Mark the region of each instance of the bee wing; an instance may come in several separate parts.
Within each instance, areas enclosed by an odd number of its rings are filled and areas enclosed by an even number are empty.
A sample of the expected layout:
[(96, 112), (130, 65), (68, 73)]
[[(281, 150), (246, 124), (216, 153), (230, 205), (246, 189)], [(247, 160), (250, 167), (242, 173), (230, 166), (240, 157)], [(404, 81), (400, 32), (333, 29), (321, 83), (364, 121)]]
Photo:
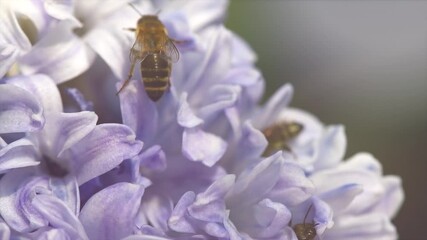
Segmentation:
[(167, 39), (163, 47), (163, 52), (162, 50), (163, 55), (167, 57), (170, 61), (174, 63), (178, 61), (179, 59), (179, 52), (175, 45), (171, 39)]
[(143, 44), (142, 44), (144, 39), (142, 35), (138, 35), (136, 40), (132, 46), (131, 50), (130, 48), (129, 59), (131, 61), (143, 61), (146, 56), (147, 55), (144, 50)]

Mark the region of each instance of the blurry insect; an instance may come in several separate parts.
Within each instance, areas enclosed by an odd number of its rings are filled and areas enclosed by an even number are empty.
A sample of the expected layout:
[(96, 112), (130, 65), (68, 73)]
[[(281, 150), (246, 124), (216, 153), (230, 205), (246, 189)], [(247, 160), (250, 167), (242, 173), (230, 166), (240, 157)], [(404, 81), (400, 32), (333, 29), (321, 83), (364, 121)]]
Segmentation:
[(278, 123), (266, 128), (262, 131), (268, 142), (267, 147), (263, 154), (264, 158), (280, 150), (284, 150), (293, 153), (288, 143), (298, 135), (303, 129), (303, 125), (299, 123), (295, 122), (290, 122), (285, 121)]
[(138, 60), (140, 62), (140, 66), (142, 78), (145, 90), (150, 99), (153, 101), (158, 101), (170, 85), (170, 79), (172, 64), (178, 61), (179, 57), (179, 52), (174, 43), (178, 43), (180, 42), (169, 38), (168, 33), (166, 28), (156, 15), (142, 15), (132, 4), (128, 4), (142, 16), (138, 21), (136, 28), (128, 28), (124, 30), (135, 31), (136, 39), (130, 51), (130, 56), (131, 65), (128, 77), (119, 90), (116, 95), (122, 91), (130, 81), (130, 80), (133, 75), (135, 65)]
[(313, 205), (311, 205), (307, 211), (302, 224), (296, 224), (293, 228), (297, 236), (298, 240), (313, 240), (316, 236), (316, 231), (314, 222), (312, 223), (306, 223), (306, 219)]

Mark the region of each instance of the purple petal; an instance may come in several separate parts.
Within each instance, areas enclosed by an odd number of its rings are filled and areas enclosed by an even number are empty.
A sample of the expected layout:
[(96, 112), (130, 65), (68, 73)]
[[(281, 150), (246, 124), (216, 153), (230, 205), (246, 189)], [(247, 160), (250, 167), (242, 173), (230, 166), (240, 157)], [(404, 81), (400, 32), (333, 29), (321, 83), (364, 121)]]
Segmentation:
[(346, 169), (348, 167), (343, 164), (343, 166), (328, 170), (321, 171), (311, 176), (310, 178), (317, 187), (318, 192), (325, 192), (350, 184), (358, 184), (363, 188), (363, 192), (356, 197), (351, 203), (349, 207), (345, 209), (346, 213), (355, 214), (361, 213), (369, 209), (380, 200), (384, 193), (384, 188), (379, 177), (372, 173), (365, 171), (352, 168)]
[(161, 13), (159, 17), (162, 22), (165, 26), (168, 31), (169, 37), (175, 40), (182, 42), (175, 45), (181, 50), (197, 49), (198, 45), (196, 35), (191, 31), (187, 17), (184, 13), (177, 11), (172, 12), (165, 12), (165, 14)]
[(8, 44), (0, 42), (0, 77), (2, 77), (15, 65), (13, 65), (16, 61), (19, 56), (20, 52), (15, 46)]
[(47, 221), (32, 205), (32, 200), (36, 194), (44, 193), (49, 191), (48, 189), (49, 183), (47, 177), (34, 177), (34, 169), (26, 168), (22, 169), (11, 171), (4, 176), (3, 177), (0, 182), (0, 206), (0, 213), (2, 217), (9, 226), (15, 230), (21, 232), (30, 232), (44, 226), (47, 226)]
[(187, 233), (196, 233), (196, 229), (194, 225), (187, 220), (188, 215), (187, 210), (188, 207), (195, 201), (196, 197), (195, 193), (193, 192), (186, 192), (181, 198), (176, 205), (168, 221), (168, 224), (170, 228), (171, 229), (178, 232)]
[(31, 49), (31, 44), (28, 38), (22, 30), (15, 15), (9, 7), (2, 7), (0, 15), (0, 34), (2, 37), (0, 40), (0, 78), (3, 77), (15, 62), (20, 55), (23, 54)]
[(66, 204), (57, 198), (51, 195), (36, 195), (32, 202), (34, 207), (38, 212), (41, 215), (48, 221), (50, 226), (61, 229), (65, 230), (69, 237), (73, 239), (88, 239), (88, 238), (81, 223), (79, 221), (77, 217), (66, 205)]
[(321, 140), (319, 148), (320, 150), (317, 157), (317, 161), (315, 163), (315, 169), (321, 169), (330, 168), (336, 165), (343, 159), (346, 149), (347, 142), (343, 126), (338, 125), (336, 126), (331, 126), (327, 128), (325, 133)]
[(67, 206), (73, 213), (73, 214), (77, 216), (80, 210), (80, 205), (79, 190), (77, 182), (75, 178), (73, 177), (66, 177), (64, 178), (51, 178), (50, 181), (50, 187), (52, 192), (57, 198), (61, 199), (63, 203), (67, 205)]
[(191, 28), (194, 32), (201, 31), (210, 26), (222, 23), (225, 17), (228, 4), (228, 0), (208, 1), (186, 1), (180, 0), (178, 1), (170, 2), (162, 6), (156, 6), (159, 7), (166, 12), (169, 11), (175, 11), (178, 9), (184, 12), (185, 15), (190, 16), (189, 21)]
[(221, 223), (224, 219), (226, 211), (225, 200), (224, 201), (225, 196), (234, 184), (235, 179), (235, 175), (227, 175), (214, 182), (207, 190), (202, 193), (198, 194), (196, 200), (188, 209), (189, 214), (193, 217), (199, 220), (209, 222), (216, 222)]
[(255, 116), (253, 120), (254, 124), (257, 128), (263, 128), (273, 124), (278, 117), (281, 111), (286, 107), (287, 107), (291, 100), (293, 95), (293, 87), (289, 84), (284, 84), (281, 88), (277, 90), (274, 94), (268, 101), (261, 112)]
[(168, 231), (168, 220), (172, 213), (173, 208), (173, 204), (170, 198), (164, 196), (152, 194), (148, 196), (144, 196), (144, 200), (140, 211), (146, 218), (155, 229), (161, 230), (165, 232)]
[(28, 235), (31, 239), (50, 240), (67, 240), (71, 237), (70, 236), (65, 230), (56, 228), (46, 227), (48, 228), (43, 228), (36, 231)]
[(141, 199), (144, 192), (144, 188), (135, 184), (125, 183), (118, 183), (100, 191), (91, 198), (88, 201), (82, 209), (79, 218), (85, 228), (90, 239), (119, 239), (133, 234), (136, 226), (134, 222), (134, 219), (140, 206)]
[[(240, 234), (239, 232), (232, 222), (229, 218), (225, 218), (223, 224), (224, 224), (224, 228), (227, 230), (230, 240), (242, 240), (243, 238)], [(229, 212), (228, 210), (227, 212)]]
[[(92, 63), (95, 56), (93, 52), (87, 47), (83, 41), (72, 32), (73, 25), (68, 21), (60, 21), (56, 27), (48, 32), (33, 48), (30, 53), (26, 55), (20, 60), (22, 72), (27, 75), (31, 75), (37, 73), (42, 73), (48, 75), (58, 84), (71, 79), (86, 71)], [(57, 70), (61, 68), (61, 72)]]
[(322, 236), (325, 239), (336, 239), (357, 240), (362, 239), (366, 240), (391, 239), (397, 239), (397, 235), (395, 227), (391, 223), (389, 217), (385, 215), (374, 213), (356, 217), (352, 216), (348, 216), (344, 218), (339, 218), (335, 220), (334, 227), (326, 231)]
[(45, 75), (37, 74), (38, 75), (26, 76), (19, 76), (11, 78), (6, 80), (6, 82), (17, 86), (28, 91), (38, 100), (43, 108), (43, 112), (45, 116), (49, 115), (53, 112), (57, 113), (63, 111), (61, 97), (58, 89), (55, 83), (51, 78)]
[[(245, 122), (241, 131), (241, 137), (236, 148), (236, 154), (231, 161), (235, 162), (234, 159), (246, 159), (254, 161), (257, 161), (259, 156), (263, 153), (268, 143), (265, 137), (262, 132), (252, 126), (252, 125), (249, 121)], [(241, 161), (241, 163), (236, 163), (239, 165), (236, 169), (242, 169), (247, 166), (251, 165), (251, 162), (245, 161)]]
[(0, 173), (4, 173), (11, 169), (38, 165), (40, 163), (38, 160), (38, 153), (34, 145), (29, 140), (25, 139), (20, 139), (13, 142), (3, 148), (0, 149)]
[(307, 200), (312, 195), (315, 190), (315, 185), (306, 177), (304, 172), (302, 168), (294, 161), (285, 161), (280, 171), (279, 178), (272, 190), (268, 193), (268, 197), (274, 201), (282, 203), (287, 206), (294, 206), (299, 204)]
[[(200, 105), (201, 103), (206, 102), (206, 91), (200, 91), (199, 89), (209, 90), (213, 86), (221, 82), (224, 78), (224, 73), (228, 72), (230, 68), (231, 55), (231, 48), (230, 44), (231, 33), (224, 28), (220, 28), (212, 32), (209, 36), (205, 36), (206, 46), (207, 44), (206, 50), (192, 54), (182, 55), (182, 59), (178, 63), (174, 65), (173, 81), (173, 85), (177, 92), (180, 93), (186, 92), (191, 93), (188, 97), (188, 101), (193, 106)], [(222, 49), (221, 54), (217, 51), (218, 47)], [(196, 68), (193, 66), (199, 66)]]
[(220, 85), (216, 85), (210, 88), (205, 99), (209, 99), (208, 104), (200, 108), (198, 112), (202, 119), (211, 118), (217, 113), (231, 107), (235, 106), (237, 102), (242, 90), (240, 86), (232, 85), (227, 85), (224, 84)]
[[(110, 68), (114, 75), (119, 79), (124, 79), (124, 77), (128, 75), (129, 71), (129, 51), (132, 46), (132, 38), (123, 31), (122, 27), (134, 27), (134, 25), (130, 26), (123, 25), (121, 28), (113, 28), (108, 26), (95, 28), (85, 35), (85, 40), (92, 50), (96, 52), (105, 62)], [(99, 41), (99, 39), (103, 39), (103, 41)]]
[(42, 107), (35, 97), (27, 91), (11, 84), (0, 84), (0, 133), (29, 132), (35, 131), (41, 129), (44, 124), (44, 120)]
[(166, 169), (167, 165), (166, 155), (159, 145), (154, 145), (146, 150), (136, 157), (141, 164), (141, 166), (155, 171), (163, 171)]
[(71, 170), (75, 175), (80, 185), (112, 169), (121, 163), (124, 159), (129, 159), (137, 155), (142, 150), (142, 142), (135, 140), (135, 136), (132, 130), (124, 125), (116, 124), (102, 124), (96, 126), (94, 130), (88, 135), (77, 143), (63, 154), (66, 159), (71, 159), (68, 163)]
[(252, 169), (246, 171), (239, 175), (235, 184), (233, 188), (227, 195), (227, 206), (245, 206), (253, 204), (265, 198), (265, 194), (269, 192), (274, 186), (277, 182), (279, 178), (281, 169), (284, 161), (281, 155), (281, 152), (275, 154), (270, 157), (265, 159), (259, 163)]
[(179, 125), (186, 128), (192, 128), (200, 125), (204, 122), (201, 118), (197, 117), (193, 111), (190, 107), (187, 101), (187, 93), (183, 93), (181, 96), (180, 101), (180, 105), (178, 110), (177, 119)]
[(400, 177), (394, 176), (387, 176), (381, 179), (385, 189), (385, 193), (382, 199), (372, 211), (378, 211), (388, 215), (391, 219), (395, 216), (403, 203), (404, 198), (404, 194)]
[(0, 221), (0, 239), (3, 239), (8, 240), (10, 238), (11, 232), (9, 226), (5, 223)]
[[(257, 236), (257, 238), (272, 238), (276, 236), (288, 225), (291, 218), (291, 212), (284, 205), (279, 203), (273, 202), (269, 199), (264, 199), (255, 206), (254, 216), (257, 224), (255, 227), (247, 232), (252, 236)], [(273, 213), (272, 215), (268, 214), (271, 210)]]
[(313, 221), (315, 222), (316, 226), (316, 230), (317, 234), (322, 234), (325, 230), (326, 228), (330, 228), (332, 227), (334, 223), (332, 219), (333, 217), (333, 212), (331, 208), (327, 203), (316, 197), (313, 198), (314, 214)]
[[(136, 135), (138, 139), (143, 139), (144, 141), (148, 141), (154, 137), (157, 130), (157, 125), (159, 120), (157, 111), (156, 106), (148, 97), (144, 92), (144, 89), (140, 81), (131, 81), (123, 90), (119, 95), (120, 98), (123, 123), (128, 126), (135, 131)], [(118, 86), (121, 87), (121, 84)]]
[(40, 136), (40, 142), (47, 142), (47, 144), (51, 143), (53, 145), (47, 147), (52, 151), (53, 156), (57, 156), (61, 157), (64, 151), (68, 149), (80, 141), (93, 131), (96, 125), (98, 119), (97, 115), (93, 112), (78, 112), (74, 113), (59, 113), (55, 116), (51, 116), (48, 120), (46, 124), (46, 129), (42, 130), (45, 135)]
[(338, 188), (319, 194), (319, 199), (320, 197), (323, 201), (327, 202), (332, 209), (335, 215), (338, 215), (342, 213), (349, 205), (354, 199), (356, 196), (363, 192), (363, 188), (361, 185), (355, 184), (348, 184)]
[(182, 151), (184, 155), (192, 161), (198, 161), (202, 162), (205, 166), (212, 167), (223, 155), (227, 147), (227, 143), (219, 137), (215, 135), (201, 130), (197, 128), (185, 129), (183, 135), (183, 140)]
[(73, 12), (73, 1), (71, 0), (48, 0), (44, 2), (44, 7), (47, 13), (48, 14), (53, 17), (59, 20), (70, 20), (74, 22), (75, 22), (75, 24), (79, 23), (79, 20), (74, 17)]

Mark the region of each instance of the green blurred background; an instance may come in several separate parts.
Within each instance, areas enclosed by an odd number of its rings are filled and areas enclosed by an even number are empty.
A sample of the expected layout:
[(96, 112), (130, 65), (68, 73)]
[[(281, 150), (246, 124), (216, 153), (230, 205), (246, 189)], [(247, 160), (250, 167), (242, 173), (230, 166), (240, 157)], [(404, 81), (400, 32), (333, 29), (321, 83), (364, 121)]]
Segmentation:
[(402, 176), (406, 197), (405, 202), (395, 221), (401, 239), (427, 239), (427, 227), (425, 223), (427, 219), (427, 160), (425, 152), (427, 145), (427, 1), (302, 1), (258, 0), (231, 0), (227, 26), (245, 39), (253, 48), (258, 55), (258, 65), (267, 82), (267, 95), (271, 95), (273, 91), (283, 84), (289, 82), (295, 86), (295, 96), (291, 105), (307, 110), (315, 114), (326, 124), (341, 123), (345, 125), (348, 141), (347, 157), (361, 151), (371, 152), (382, 162), (384, 174), (394, 174)]

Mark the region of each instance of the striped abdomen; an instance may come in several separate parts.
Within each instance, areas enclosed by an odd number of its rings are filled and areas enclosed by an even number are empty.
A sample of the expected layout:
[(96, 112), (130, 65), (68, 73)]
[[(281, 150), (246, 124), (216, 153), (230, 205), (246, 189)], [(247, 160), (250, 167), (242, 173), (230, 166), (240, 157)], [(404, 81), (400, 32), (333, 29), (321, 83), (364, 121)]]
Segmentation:
[(171, 66), (170, 61), (168, 61), (166, 57), (162, 57), (160, 53), (153, 53), (147, 55), (141, 63), (141, 72), (142, 78), (146, 92), (152, 101), (156, 101), (160, 99), (164, 92), (166, 91), (170, 84)]

